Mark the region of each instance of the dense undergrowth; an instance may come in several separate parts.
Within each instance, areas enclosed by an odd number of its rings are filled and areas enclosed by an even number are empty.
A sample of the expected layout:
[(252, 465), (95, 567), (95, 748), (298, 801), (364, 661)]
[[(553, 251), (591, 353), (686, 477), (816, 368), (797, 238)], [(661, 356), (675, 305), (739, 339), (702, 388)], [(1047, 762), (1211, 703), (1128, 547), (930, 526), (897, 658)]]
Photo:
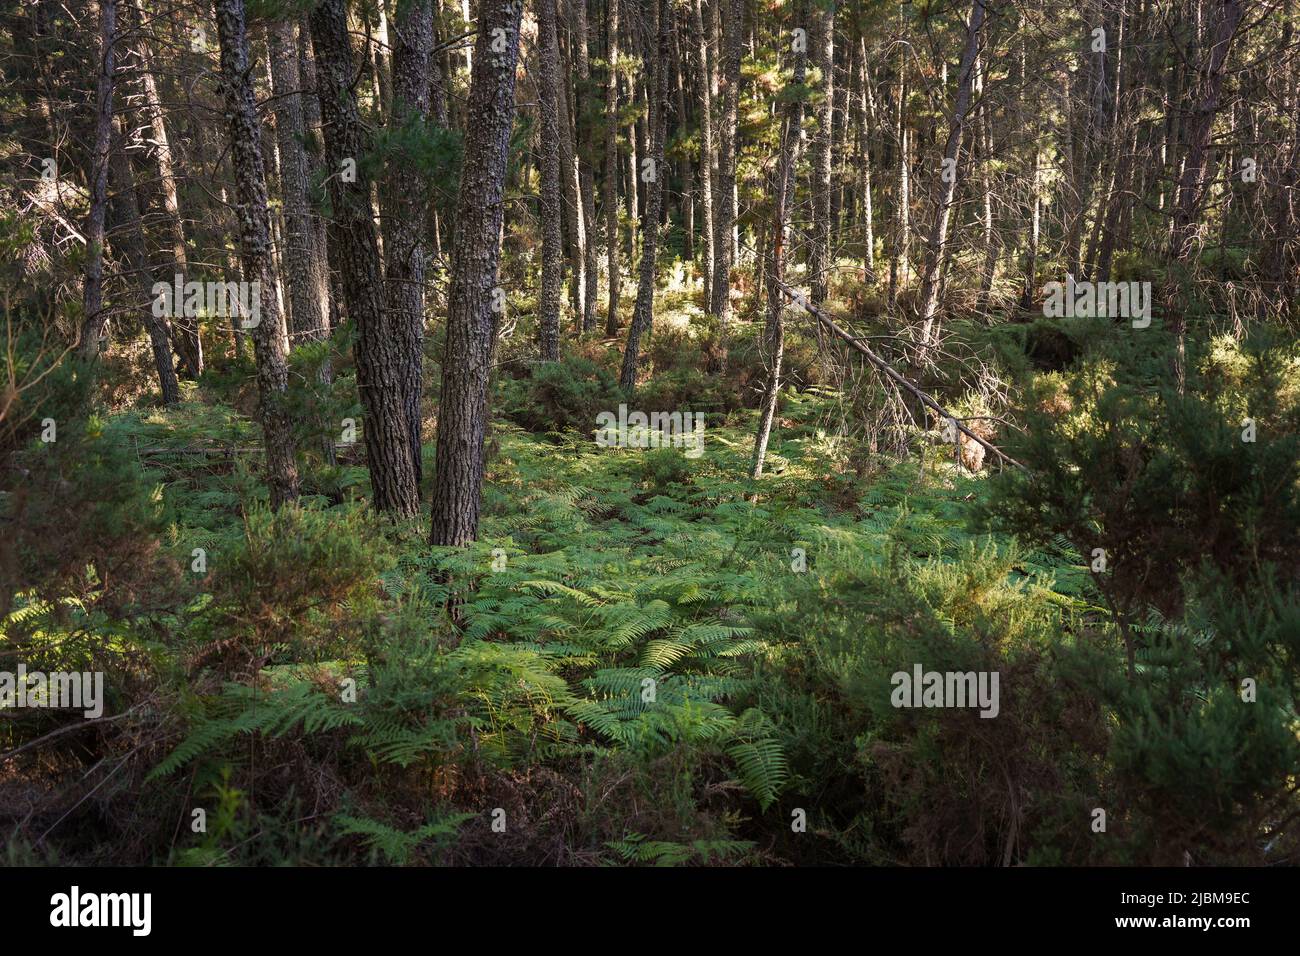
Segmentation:
[[(1297, 357), (1280, 348), (1218, 339), (1198, 357), (1198, 385), (1182, 397), (1166, 386), (1156, 358), (1116, 347), (1109, 329), (954, 326), (953, 337), (1016, 377), (1018, 392), (970, 389), (959, 368), (943, 386), (958, 411), (1006, 421), (1000, 442), (1031, 471), (968, 474), (945, 446), (914, 431), (906, 458), (881, 453), (888, 423), (862, 424), (874, 393), (827, 370), (811, 339), (796, 338), (765, 477), (750, 482), (754, 392), (732, 360), (725, 375), (702, 372), (700, 356), (724, 353), (708, 325), (694, 321), (656, 333), (638, 406), (706, 411), (705, 452), (598, 448), (589, 435), (596, 412), (619, 404), (610, 350), (588, 345), (560, 365), (507, 367), (499, 379), (480, 542), (468, 549), (429, 548), (422, 526), (392, 527), (368, 512), (366, 469), (346, 448), (334, 466), (312, 460), (300, 504), (271, 513), (256, 471), (256, 432), (218, 366), (180, 406), (162, 411), (137, 402), (65, 425), (53, 445), (30, 441), (20, 456), (26, 479), (6, 500), (4, 651), (34, 670), (105, 670), (110, 696), (102, 719), (85, 726), (49, 710), (5, 719), (0, 799), (9, 861), (78, 863), (911, 864), (1253, 863), (1295, 860), (1297, 652), (1300, 648)], [(928, 670), (999, 672), (1002, 697), (996, 721), (968, 709), (904, 710), (891, 706), (890, 676), (919, 662)], [(348, 415), (349, 368), (340, 362), (332, 394), (298, 386), (303, 426)], [(1078, 359), (1035, 369), (1033, 340), (1060, 338)], [(295, 354), (303, 383), (321, 356)], [(753, 349), (752, 333), (741, 332), (726, 348)], [(1257, 423), (1252, 442), (1240, 439), (1243, 415)], [(56, 376), (44, 401), (65, 401)]]

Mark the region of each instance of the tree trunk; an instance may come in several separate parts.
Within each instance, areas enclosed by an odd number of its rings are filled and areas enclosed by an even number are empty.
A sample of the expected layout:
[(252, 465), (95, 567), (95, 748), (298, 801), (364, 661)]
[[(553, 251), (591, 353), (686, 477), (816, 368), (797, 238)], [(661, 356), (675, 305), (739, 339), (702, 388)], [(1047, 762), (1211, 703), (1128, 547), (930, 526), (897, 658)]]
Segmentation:
[[(730, 298), (730, 272), (734, 259), (734, 194), (736, 187), (736, 165), (740, 70), (742, 47), (744, 0), (731, 0), (729, 7), (718, 9), (724, 38), (723, 59), (719, 82), (719, 95), (722, 101), (719, 122), (718, 176), (715, 183), (714, 238), (715, 259), (712, 274), (712, 299), (709, 310), (718, 318), (723, 335), (731, 317)], [(717, 0), (722, 5), (729, 0)]]
[(364, 436), (375, 509), (402, 518), (414, 517), (419, 509), (412, 443), (403, 383), (419, 345), (412, 337), (409, 325), (389, 314), (370, 197), (372, 181), (365, 162), (370, 143), (358, 112), (354, 83), (357, 72), (348, 36), (345, 0), (323, 0), (309, 13), (310, 27), (314, 46), (328, 170), (333, 246), (337, 249), (348, 316), (356, 325), (355, 353), (358, 386), (364, 412)]
[[(109, 213), (112, 221), (113, 243), (139, 287), (144, 307), (139, 311), (150, 340), (163, 403), (170, 406), (180, 401), (179, 388), (172, 357), (172, 349), (167, 316), (155, 316), (153, 306), (153, 275), (149, 266), (138, 198), (130, 160), (124, 149), (113, 150), (110, 161), (110, 179), (112, 190)], [(171, 285), (172, 277), (168, 276), (167, 283)]]
[(298, 482), (292, 426), (284, 401), (287, 384), (287, 365), (283, 347), (283, 320), (275, 295), (276, 278), (272, 267), (268, 198), (258, 119), (252, 81), (243, 0), (214, 0), (219, 37), (221, 79), (236, 186), (236, 206), (240, 228), (240, 244), (244, 281), (260, 283), (260, 322), (252, 329), (259, 400), (258, 412), (264, 432), (270, 498), (273, 509), (298, 497)]
[(488, 390), (498, 313), (493, 306), (501, 301), (497, 283), (509, 141), (515, 114), (514, 92), (522, 5), (515, 0), (481, 0), (478, 37), (476, 44), (456, 220), (436, 452), (431, 521), (431, 544), (464, 545), (477, 539), (484, 468), (483, 449), (488, 412)]
[(294, 21), (284, 20), (268, 26), (268, 44), (276, 117), (276, 129), (280, 160), (280, 178), (287, 243), (284, 257), (289, 289), (289, 328), (292, 333), (313, 340), (323, 337), (328, 321), (328, 288), (324, 257), (318, 248), (310, 209), (307, 161), (304, 147), (305, 131)]
[(91, 361), (98, 357), (107, 317), (102, 301), (104, 228), (107, 205), (107, 189), (112, 128), (113, 92), (115, 73), (117, 29), (117, 0), (100, 0), (101, 27), (96, 86), (96, 107), (90, 183), (90, 204), (85, 227), (87, 258), (83, 289), (83, 321), (79, 346), (81, 357)]
[(583, 309), (580, 330), (584, 336), (595, 327), (598, 290), (598, 269), (596, 251), (596, 222), (594, 198), (594, 180), (591, 127), (586, 99), (591, 95), (587, 6), (587, 0), (571, 0), (574, 21), (573, 26), (578, 82), (578, 94), (575, 98), (574, 116), (578, 148), (577, 152), (578, 178), (584, 239), (584, 282)]
[[(1197, 105), (1187, 124), (1187, 152), (1184, 167), (1178, 185), (1169, 250), (1169, 259), (1183, 268), (1190, 268), (1199, 210), (1206, 190), (1206, 161), (1213, 125), (1219, 110), (1223, 76), (1227, 59), (1244, 11), (1241, 0), (1219, 0), (1216, 6), (1212, 44), (1205, 56)], [(1176, 338), (1173, 370), (1180, 393), (1185, 384), (1185, 313), (1174, 304), (1176, 289), (1174, 281), (1168, 281), (1164, 297), (1167, 313), (1172, 316), (1171, 328)]]
[[(789, 200), (794, 185), (803, 115), (803, 99), (796, 95), (788, 98), (781, 139), (780, 156), (772, 175), (773, 210), (771, 252), (763, 261), (767, 274), (767, 304), (763, 346), (767, 377), (756, 438), (750, 478), (757, 480), (761, 476), (779, 397), (784, 345), (783, 304), (784, 262)], [(805, 80), (805, 56), (801, 47), (795, 53), (794, 71), (790, 82), (791, 88), (803, 86)]]
[(712, 302), (713, 267), (715, 258), (714, 200), (713, 167), (717, 160), (713, 134), (713, 107), (712, 102), (713, 60), (703, 13), (703, 0), (692, 0), (693, 27), (697, 44), (701, 106), (700, 126), (701, 132), (701, 144), (699, 165), (700, 199), (705, 247), (702, 270), (703, 301), (707, 304)]
[(651, 24), (655, 46), (650, 75), (655, 88), (655, 97), (649, 98), (650, 108), (647, 118), (649, 144), (648, 181), (646, 185), (646, 208), (637, 298), (622, 361), (620, 384), (624, 392), (630, 396), (635, 388), (640, 339), (652, 325), (660, 214), (664, 190), (663, 181), (668, 171), (664, 159), (666, 121), (666, 105), (669, 93), (668, 68), (671, 25), (670, 7), (660, 0), (651, 0)]
[(606, 335), (615, 336), (619, 327), (618, 315), (621, 279), (619, 261), (618, 199), (617, 184), (619, 174), (618, 165), (618, 47), (619, 13), (618, 0), (608, 0), (607, 19), (607, 73), (605, 95), (606, 142), (605, 147), (605, 179), (603, 193), (603, 202), (606, 226), (607, 265), (608, 279)]
[(957, 95), (944, 153), (944, 160), (940, 172), (939, 196), (926, 250), (926, 263), (921, 292), (921, 325), (918, 362), (923, 361), (928, 349), (938, 341), (937, 315), (940, 301), (939, 288), (940, 275), (945, 261), (948, 225), (956, 192), (959, 169), (958, 155), (970, 103), (975, 62), (985, 15), (984, 0), (973, 0), (970, 17), (966, 29), (966, 42), (960, 64)]
[[(388, 158), (382, 200), (385, 247), (385, 283), (389, 320), (403, 344), (397, 383), (417, 490), (422, 477), (422, 398), (426, 268), (427, 258), (424, 238), (430, 192), (426, 177), (421, 174), (415, 157), (399, 146)], [(431, 0), (405, 0), (399, 5), (393, 26), (391, 127), (424, 136), (431, 103), (431, 53), (433, 46), (433, 17)]]
[[(538, 332), (541, 361), (557, 361), (559, 357), (559, 327), (564, 265), (561, 231), (562, 177), (560, 140), (569, 130), (560, 128), (559, 56), (556, 23), (556, 0), (537, 0), (540, 110), (540, 138), (541, 192), (540, 213), (542, 240)], [(579, 284), (575, 275), (575, 288)]]
[(835, 8), (832, 0), (824, 4), (814, 4), (809, 33), (814, 68), (819, 71), (819, 81), (816, 89), (818, 98), (815, 108), (817, 128), (810, 147), (812, 212), (812, 234), (809, 246), (808, 269), (812, 300), (819, 304), (826, 304), (829, 292), (831, 192), (832, 188), (834, 97), (834, 30)]

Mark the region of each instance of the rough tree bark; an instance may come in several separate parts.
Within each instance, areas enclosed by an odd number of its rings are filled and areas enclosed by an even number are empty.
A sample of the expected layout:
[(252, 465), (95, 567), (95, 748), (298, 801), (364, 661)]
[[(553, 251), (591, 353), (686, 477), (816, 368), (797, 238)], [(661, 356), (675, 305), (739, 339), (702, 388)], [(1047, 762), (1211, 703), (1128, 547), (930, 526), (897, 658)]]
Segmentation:
[(497, 285), (509, 140), (515, 113), (514, 91), (522, 5), (516, 0), (481, 0), (478, 37), (475, 45), (464, 154), (457, 209), (432, 500), (431, 544), (464, 546), (477, 538), (484, 466), (483, 449), (488, 410), (488, 387), (501, 297)]
[(556, 22), (556, 0), (537, 0), (540, 113), (540, 216), (542, 235), (541, 287), (538, 306), (539, 310), (538, 332), (540, 357), (544, 361), (556, 361), (559, 357), (559, 331), (564, 263), (561, 230), (562, 182), (560, 138), (569, 132), (560, 128), (559, 55)]
[[(422, 476), (422, 414), (421, 409), (425, 310), (424, 295), (427, 258), (424, 238), (427, 206), (431, 195), (426, 178), (403, 148), (388, 157), (388, 167), (381, 195), (385, 257), (386, 300), (392, 322), (402, 340), (398, 386), (417, 489)], [(430, 0), (404, 0), (398, 5), (392, 31), (392, 110), (390, 122), (393, 128), (423, 132), (431, 106), (431, 56), (433, 45), (433, 14)]]
[(260, 283), (260, 321), (252, 330), (257, 373), (258, 413), (263, 429), (267, 460), (267, 479), (273, 508), (295, 499), (299, 493), (292, 425), (283, 401), (287, 385), (287, 365), (283, 345), (283, 320), (275, 295), (276, 279), (272, 266), (268, 196), (253, 86), (243, 0), (214, 0), (220, 47), (220, 73), (236, 186), (236, 208), (239, 224), (243, 281)]
[(321, 0), (309, 16), (316, 62), (318, 87), (323, 123), (332, 219), (330, 227), (342, 272), (342, 288), (349, 318), (356, 324), (355, 352), (358, 384), (364, 413), (364, 436), (375, 509), (404, 519), (419, 514), (418, 493), (402, 379), (409, 369), (412, 351), (418, 348), (407, 326), (388, 312), (370, 196), (371, 179), (364, 159), (370, 142), (358, 112), (355, 89), (356, 70), (348, 30), (345, 0)]

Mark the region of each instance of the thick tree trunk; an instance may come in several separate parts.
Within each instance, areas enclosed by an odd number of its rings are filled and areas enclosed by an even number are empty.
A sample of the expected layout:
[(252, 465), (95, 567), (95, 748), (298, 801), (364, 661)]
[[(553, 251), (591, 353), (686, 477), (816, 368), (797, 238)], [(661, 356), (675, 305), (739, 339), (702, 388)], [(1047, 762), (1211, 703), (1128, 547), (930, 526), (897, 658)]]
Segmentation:
[[(398, 388), (417, 489), (422, 477), (422, 399), (426, 269), (425, 226), (430, 191), (426, 178), (420, 173), (415, 157), (399, 147), (387, 159), (388, 166), (381, 195), (384, 223), (386, 300), (390, 319), (403, 344), (399, 359)], [(433, 17), (431, 0), (403, 0), (398, 7), (392, 30), (392, 128), (424, 132), (431, 105), (431, 53), (433, 46)]]
[(671, 23), (670, 8), (660, 0), (651, 0), (651, 24), (655, 46), (650, 75), (655, 88), (647, 117), (649, 144), (648, 181), (646, 185), (646, 208), (637, 298), (622, 361), (620, 384), (624, 392), (630, 396), (635, 389), (640, 340), (652, 324), (660, 216), (664, 190), (664, 180), (668, 172), (664, 159), (666, 121), (666, 105), (669, 93), (668, 68)]
[(456, 222), (432, 499), (431, 544), (464, 545), (477, 539), (484, 468), (483, 449), (488, 413), (488, 390), (500, 298), (497, 282), (509, 141), (515, 114), (515, 79), (522, 5), (515, 0), (482, 0), (468, 109), (470, 120), (466, 134)]
[[(559, 107), (560, 91), (556, 0), (537, 0), (540, 110), (540, 161), (541, 169), (540, 192), (540, 219), (542, 232), (541, 281), (538, 328), (541, 361), (556, 361), (559, 357), (559, 330), (564, 264), (561, 232), (562, 178), (560, 138), (569, 134), (567, 129), (562, 130)], [(579, 282), (575, 275), (575, 288)]]
[(100, 0), (100, 43), (96, 84), (96, 106), (90, 178), (90, 203), (84, 230), (87, 250), (87, 260), (83, 289), (83, 317), (79, 347), (82, 358), (92, 360), (98, 357), (107, 316), (103, 308), (103, 252), (112, 125), (112, 105), (115, 74), (117, 29), (117, 0)]
[(267, 186), (253, 89), (243, 0), (214, 0), (219, 37), (221, 78), (236, 186), (236, 206), (239, 224), (243, 281), (260, 283), (260, 322), (252, 329), (259, 399), (258, 414), (264, 431), (267, 460), (267, 478), (272, 508), (293, 500), (298, 496), (298, 478), (291, 421), (283, 400), (287, 385), (287, 365), (283, 347), (283, 320), (275, 295), (276, 278), (272, 266)]
[(388, 313), (377, 236), (371, 205), (371, 179), (365, 162), (370, 142), (358, 112), (354, 83), (356, 75), (353, 52), (348, 37), (345, 0), (321, 0), (309, 15), (324, 129), (332, 215), (331, 231), (342, 272), (343, 293), (349, 318), (356, 324), (355, 353), (358, 385), (364, 412), (364, 436), (375, 509), (404, 519), (418, 515), (419, 505), (406, 392), (403, 386), (419, 343), (413, 339), (409, 324)]

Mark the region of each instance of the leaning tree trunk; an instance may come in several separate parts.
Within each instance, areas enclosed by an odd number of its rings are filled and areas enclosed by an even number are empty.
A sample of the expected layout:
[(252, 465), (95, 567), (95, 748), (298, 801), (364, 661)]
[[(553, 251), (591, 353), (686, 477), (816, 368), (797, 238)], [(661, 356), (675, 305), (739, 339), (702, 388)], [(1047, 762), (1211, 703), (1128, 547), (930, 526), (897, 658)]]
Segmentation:
[(267, 461), (267, 477), (272, 508), (293, 500), (299, 495), (292, 424), (284, 402), (287, 385), (287, 365), (283, 345), (283, 320), (276, 297), (276, 278), (272, 265), (268, 198), (258, 119), (253, 88), (243, 0), (214, 0), (220, 47), (220, 71), (236, 186), (236, 209), (240, 226), (240, 245), (244, 282), (260, 282), (260, 321), (253, 327), (252, 334), (257, 369), (258, 413), (263, 427)]
[[(540, 357), (542, 361), (557, 361), (559, 357), (559, 330), (564, 264), (561, 232), (562, 198), (560, 138), (568, 135), (568, 129), (560, 130), (559, 99), (559, 55), (556, 31), (556, 0), (537, 0), (540, 110), (540, 136), (541, 192), (540, 213), (542, 236), (541, 284), (538, 328)], [(575, 274), (575, 287), (579, 280)]]
[[(803, 116), (803, 99), (794, 94), (787, 101), (779, 159), (772, 178), (773, 190), (772, 248), (763, 265), (767, 272), (767, 311), (763, 347), (766, 357), (767, 377), (759, 425), (756, 434), (751, 476), (755, 480), (761, 476), (779, 397), (784, 345), (783, 304), (784, 262), (789, 200), (793, 188)], [(790, 86), (792, 90), (800, 88), (805, 82), (805, 58), (802, 46), (795, 50), (795, 64)]]
[(660, 217), (663, 195), (663, 180), (667, 170), (664, 160), (666, 116), (665, 109), (669, 93), (668, 74), (669, 43), (671, 27), (670, 9), (658, 0), (652, 0), (651, 26), (655, 36), (655, 50), (651, 76), (655, 87), (655, 93), (648, 118), (649, 155), (645, 222), (642, 239), (642, 252), (637, 297), (622, 363), (620, 384), (624, 392), (630, 396), (635, 388), (637, 363), (641, 338), (652, 324)]
[(87, 259), (83, 290), (83, 321), (79, 346), (81, 356), (89, 361), (97, 358), (107, 316), (103, 308), (103, 251), (112, 124), (112, 109), (115, 57), (117, 0), (100, 0), (101, 32), (96, 85), (96, 108), (90, 184), (90, 204), (85, 227)]
[(488, 410), (488, 389), (501, 293), (497, 286), (509, 141), (515, 115), (515, 79), (522, 5), (515, 0), (481, 0), (478, 37), (476, 43), (456, 219), (432, 499), (431, 544), (464, 545), (477, 539), (484, 468), (483, 449)]
[(959, 150), (970, 104), (974, 70), (985, 14), (984, 0), (974, 0), (966, 30), (966, 42), (960, 63), (957, 95), (940, 172), (939, 196), (926, 249), (925, 266), (920, 299), (922, 303), (920, 341), (918, 349), (918, 363), (923, 361), (928, 349), (939, 340), (936, 322), (940, 298), (940, 276), (945, 262), (948, 226), (957, 188)]
[(617, 333), (619, 325), (618, 314), (621, 278), (619, 262), (618, 197), (617, 193), (618, 171), (618, 46), (619, 12), (618, 0), (608, 0), (607, 19), (607, 73), (605, 95), (606, 140), (605, 147), (605, 179), (603, 193), (603, 202), (606, 225), (608, 292), (606, 334), (612, 336)]
[[(423, 379), (424, 297), (427, 258), (424, 238), (430, 190), (414, 159), (405, 149), (398, 148), (387, 158), (388, 168), (381, 197), (383, 207), (386, 297), (391, 323), (397, 328), (404, 346), (399, 356), (398, 385), (417, 491), (422, 475), (422, 383)], [(393, 32), (391, 125), (396, 129), (423, 130), (431, 105), (431, 62), (433, 43), (433, 13), (431, 0), (404, 0), (398, 7)]]
[(388, 312), (374, 220), (370, 200), (371, 180), (365, 161), (370, 142), (358, 111), (355, 89), (356, 68), (349, 38), (345, 0), (322, 0), (310, 13), (310, 25), (316, 56), (318, 90), (324, 127), (333, 235), (342, 272), (342, 287), (349, 317), (356, 325), (355, 353), (358, 385), (364, 412), (364, 436), (375, 509), (401, 518), (414, 517), (420, 510), (404, 382), (419, 344), (412, 335), (410, 325)]
[(719, 118), (719, 147), (714, 216), (714, 266), (712, 272), (712, 299), (709, 310), (717, 317), (724, 331), (730, 319), (730, 271), (734, 260), (733, 195), (736, 185), (737, 128), (744, 0), (732, 0), (729, 15), (720, 10), (724, 38), (723, 62), (720, 79), (721, 114)]

